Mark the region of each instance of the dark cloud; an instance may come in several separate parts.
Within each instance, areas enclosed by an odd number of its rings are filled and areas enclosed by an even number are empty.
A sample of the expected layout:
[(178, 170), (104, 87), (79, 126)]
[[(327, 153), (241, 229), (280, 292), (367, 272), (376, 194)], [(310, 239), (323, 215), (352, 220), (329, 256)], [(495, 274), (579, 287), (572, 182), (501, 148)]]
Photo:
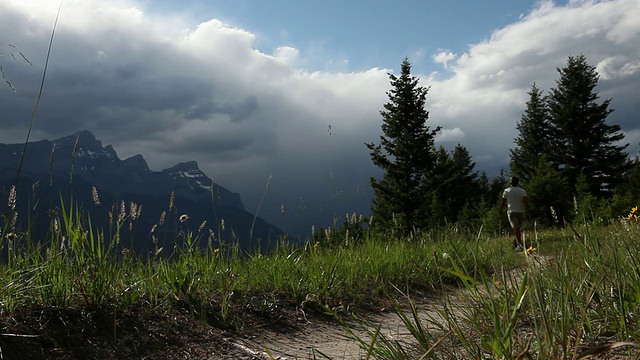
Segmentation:
[(233, 103), (216, 104), (214, 101), (207, 101), (201, 104), (192, 105), (192, 106), (185, 114), (185, 119), (206, 119), (216, 115), (227, 115), (231, 122), (239, 122), (246, 119), (259, 110), (259, 104), (256, 96), (248, 96), (243, 100)]
[[(82, 0), (64, 5), (54, 41), (44, 93), (36, 119), (32, 139), (61, 137), (87, 128), (106, 144), (111, 144), (122, 158), (142, 153), (152, 169), (159, 170), (183, 161), (196, 160), (202, 169), (220, 184), (242, 195), (248, 211), (257, 211), (269, 221), (293, 231), (310, 231), (311, 224), (326, 226), (352, 212), (367, 212), (372, 198), (368, 179), (381, 173), (373, 167), (364, 143), (379, 140), (381, 120), (379, 113), (387, 99), (389, 69), (372, 68), (366, 71), (347, 73), (316, 72), (298, 68), (298, 50), (283, 46), (270, 55), (256, 50), (256, 35), (214, 19), (196, 26), (185, 24), (181, 18), (158, 18), (123, 3)], [(611, 121), (621, 124), (631, 143), (630, 152), (637, 153), (640, 131), (637, 119), (640, 89), (640, 45), (638, 15), (640, 8), (639, 2), (617, 0), (598, 2), (571, 2), (566, 7), (543, 2), (520, 20), (494, 32), (486, 41), (470, 46), (464, 54), (445, 52), (433, 58), (447, 61), (444, 74), (424, 75), (422, 85), (431, 87), (427, 99), (431, 126), (444, 126), (437, 143), (450, 148), (459, 142), (469, 149), (479, 169), (494, 174), (508, 165), (508, 149), (513, 146), (516, 122), (521, 118), (530, 85), (536, 82), (545, 92), (555, 85), (556, 68), (564, 66), (568, 56), (584, 53), (591, 64), (597, 66), (603, 78), (598, 89), (602, 98), (613, 98)], [(16, 91), (0, 82), (0, 142), (23, 142), (39, 88), (48, 42), (58, 5), (46, 0), (13, 0), (0, 2), (0, 65)], [(405, 54), (397, 54), (399, 64)]]

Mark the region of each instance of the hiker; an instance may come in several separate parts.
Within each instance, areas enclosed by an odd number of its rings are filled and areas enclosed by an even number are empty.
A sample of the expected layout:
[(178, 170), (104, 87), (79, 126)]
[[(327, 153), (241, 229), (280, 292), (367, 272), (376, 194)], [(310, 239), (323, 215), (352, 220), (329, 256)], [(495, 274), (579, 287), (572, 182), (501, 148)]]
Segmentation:
[(525, 215), (528, 217), (530, 213), (527, 194), (525, 190), (519, 187), (519, 178), (516, 176), (512, 176), (510, 182), (510, 187), (504, 190), (500, 207), (501, 211), (507, 205), (507, 215), (515, 236), (514, 245), (514, 249), (517, 251), (524, 251), (524, 245), (522, 239), (522, 225)]

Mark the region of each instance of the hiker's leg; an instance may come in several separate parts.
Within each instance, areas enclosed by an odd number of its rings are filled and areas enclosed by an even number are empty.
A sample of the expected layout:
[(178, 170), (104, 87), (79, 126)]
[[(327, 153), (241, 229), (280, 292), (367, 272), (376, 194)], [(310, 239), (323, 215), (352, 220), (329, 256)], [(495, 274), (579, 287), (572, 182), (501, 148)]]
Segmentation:
[(515, 233), (515, 237), (517, 245), (523, 245), (522, 238), (522, 232), (521, 228), (516, 228), (518, 229), (514, 229)]
[(524, 217), (524, 213), (514, 212), (508, 214), (509, 220), (512, 226), (513, 232), (514, 232), (515, 242), (514, 246), (523, 245), (522, 240), (522, 224)]

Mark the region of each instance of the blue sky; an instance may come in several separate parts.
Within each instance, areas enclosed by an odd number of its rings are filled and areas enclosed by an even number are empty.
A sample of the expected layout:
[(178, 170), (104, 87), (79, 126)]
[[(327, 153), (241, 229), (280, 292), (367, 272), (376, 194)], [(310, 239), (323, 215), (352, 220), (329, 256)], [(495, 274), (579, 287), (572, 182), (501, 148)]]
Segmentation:
[(536, 5), (536, 1), (526, 0), (486, 0), (480, 1), (452, 0), (368, 1), (364, 0), (346, 1), (333, 0), (321, 1), (271, 1), (249, 0), (227, 1), (200, 1), (155, 0), (143, 2), (144, 9), (152, 13), (178, 12), (197, 24), (213, 17), (221, 19), (230, 25), (248, 30), (258, 36), (256, 48), (268, 53), (283, 45), (295, 47), (305, 54), (308, 61), (305, 65), (311, 70), (360, 71), (373, 67), (396, 68), (404, 56), (411, 57), (416, 71), (428, 72), (441, 70), (429, 57), (441, 49), (458, 53), (466, 51), (469, 46), (487, 39), (493, 31), (516, 21)]
[[(364, 143), (377, 141), (381, 133), (380, 111), (387, 100), (390, 73), (397, 72), (403, 57), (408, 57), (421, 84), (430, 88), (426, 101), (430, 126), (442, 126), (435, 143), (450, 149), (459, 143), (469, 150), (478, 169), (494, 176), (502, 168), (508, 168), (509, 155), (530, 87), (534, 82), (546, 93), (556, 84), (557, 68), (565, 66), (568, 56), (584, 54), (600, 75), (598, 90), (601, 99), (612, 99), (609, 121), (621, 125), (631, 156), (637, 155), (640, 136), (640, 0), (505, 1), (290, 1), (254, 1), (64, 0), (54, 41), (44, 94), (32, 134), (32, 140), (65, 136), (87, 129), (104, 143), (113, 145), (122, 159), (141, 153), (154, 171), (195, 159), (202, 170), (219, 184), (241, 195), (248, 211), (257, 210), (269, 176), (272, 180), (259, 215), (291, 232), (298, 233), (329, 224), (348, 213), (367, 213), (372, 199), (369, 178), (381, 174), (372, 164)], [(19, 143), (24, 139), (42, 73), (51, 30), (60, 2), (49, 0), (1, 0), (0, 5), (0, 61), (6, 82), (0, 83), (0, 143)]]

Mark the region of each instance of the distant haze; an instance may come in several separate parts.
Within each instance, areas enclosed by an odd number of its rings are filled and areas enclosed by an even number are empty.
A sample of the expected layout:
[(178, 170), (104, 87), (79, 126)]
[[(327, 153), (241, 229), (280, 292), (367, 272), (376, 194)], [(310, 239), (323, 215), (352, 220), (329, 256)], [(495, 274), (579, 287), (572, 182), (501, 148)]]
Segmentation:
[[(509, 154), (531, 85), (535, 82), (545, 91), (553, 87), (558, 76), (555, 68), (565, 66), (568, 56), (583, 53), (600, 74), (600, 100), (612, 98), (610, 121), (622, 125), (631, 155), (637, 155), (640, 138), (640, 0), (578, 1), (556, 4), (550, 1), (516, 1), (526, 12), (501, 18), (493, 28), (488, 24), (458, 24), (459, 29), (441, 29), (443, 39), (451, 32), (479, 40), (469, 44), (433, 45), (439, 33), (423, 33), (414, 17), (416, 32), (407, 18), (393, 12), (394, 2), (374, 2), (378, 12), (388, 8), (389, 23), (372, 19), (370, 24), (391, 36), (365, 38), (364, 32), (344, 33), (358, 52), (338, 59), (330, 41), (319, 47), (300, 40), (303, 35), (277, 36), (252, 23), (239, 12), (225, 19), (230, 10), (217, 12), (198, 1), (186, 1), (183, 9), (171, 2), (134, 1), (67, 0), (63, 2), (42, 99), (33, 129), (32, 140), (55, 138), (88, 129), (106, 145), (111, 143), (121, 159), (142, 153), (152, 170), (160, 170), (181, 162), (195, 160), (210, 178), (232, 191), (240, 193), (246, 208), (295, 235), (307, 236), (312, 225), (325, 226), (351, 212), (368, 212), (372, 196), (368, 177), (381, 175), (372, 165), (364, 143), (379, 141), (382, 109), (390, 87), (387, 73), (397, 73), (405, 55), (414, 63), (414, 72), (430, 90), (427, 99), (431, 126), (443, 126), (436, 144), (451, 148), (461, 142), (470, 152), (480, 169), (492, 176), (508, 166)], [(60, 3), (48, 0), (3, 0), (0, 4), (0, 64), (3, 78), (0, 87), (0, 143), (24, 142), (38, 89), (54, 19)], [(354, 12), (336, 17), (335, 28), (349, 30), (348, 18), (368, 19), (366, 9), (346, 6), (341, 10)], [(282, 31), (295, 19), (284, 13), (280, 16)], [(437, 18), (423, 2), (414, 10)], [(409, 44), (400, 51), (392, 43), (402, 41), (411, 36)], [(465, 2), (451, 2), (463, 15)], [(249, 6), (249, 1), (238, 1), (237, 6)], [(312, 36), (324, 34), (321, 27)]]

